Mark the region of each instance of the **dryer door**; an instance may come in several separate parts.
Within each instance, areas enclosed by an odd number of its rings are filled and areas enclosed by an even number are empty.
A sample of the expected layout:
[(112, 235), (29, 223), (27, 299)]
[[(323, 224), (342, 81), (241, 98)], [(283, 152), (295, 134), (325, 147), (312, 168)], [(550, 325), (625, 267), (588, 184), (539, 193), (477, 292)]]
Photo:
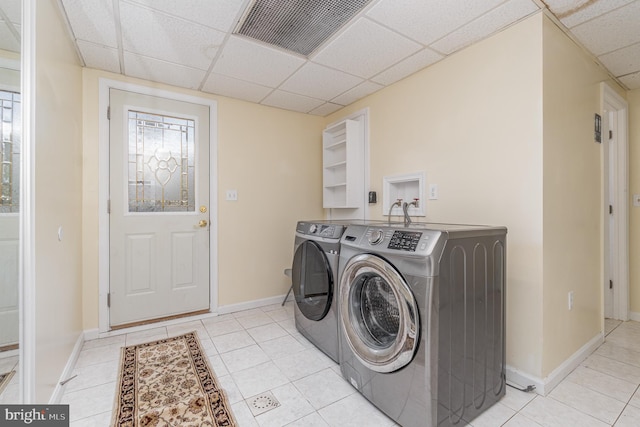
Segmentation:
[(317, 321), (323, 319), (329, 311), (332, 301), (334, 284), (332, 270), (326, 255), (322, 249), (316, 242), (307, 240), (298, 246), (294, 256), (292, 268), (292, 278), (293, 290), (297, 306), (306, 318)]
[(360, 362), (370, 369), (379, 372), (393, 372), (403, 367), (413, 359), (419, 338), (419, 315), (416, 300), (405, 280), (391, 264), (382, 258), (371, 254), (361, 254), (350, 259), (345, 266), (340, 283), (340, 302), (341, 322), (347, 343)]

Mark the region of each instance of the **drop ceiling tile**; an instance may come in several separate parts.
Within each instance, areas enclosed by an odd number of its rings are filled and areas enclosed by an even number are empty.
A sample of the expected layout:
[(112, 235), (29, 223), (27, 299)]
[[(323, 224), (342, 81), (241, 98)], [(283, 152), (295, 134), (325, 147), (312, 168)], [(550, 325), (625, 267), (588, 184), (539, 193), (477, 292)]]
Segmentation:
[(189, 23), (181, 19), (125, 2), (120, 5), (120, 10), (123, 45), (123, 49), (128, 52), (184, 65), (188, 67), (207, 70), (225, 38), (224, 33), (195, 23)]
[(225, 46), (213, 69), (214, 73), (235, 77), (239, 79), (274, 88), (278, 86), (304, 64), (305, 60), (298, 56), (289, 54), (237, 36), (231, 36)]
[(81, 40), (89, 41), (93, 43), (118, 48), (112, 1), (110, 0), (62, 0), (64, 7), (75, 37)]
[(630, 90), (639, 89), (640, 89), (640, 72), (637, 72), (632, 74), (625, 76), (619, 78), (622, 83), (627, 86)]
[(240, 17), (245, 1), (213, 0), (192, 0), (188, 1), (164, 0), (131, 0), (130, 3), (137, 3), (156, 10), (197, 23), (223, 31), (231, 31)]
[(529, 0), (511, 0), (479, 17), (434, 43), (429, 46), (432, 48), (448, 55), (475, 42), (479, 41), (486, 38), (501, 29), (539, 10), (537, 6)]
[(420, 45), (366, 18), (360, 18), (310, 59), (315, 62), (365, 78), (369, 78), (412, 54), (420, 49)]
[(366, 81), (355, 87), (343, 94), (333, 99), (332, 98), (332, 102), (345, 106), (350, 104), (383, 88), (384, 86), (378, 84), (370, 81)]
[(276, 90), (269, 95), (261, 102), (262, 104), (295, 111), (306, 113), (313, 110), (323, 104), (324, 104), (324, 101), (286, 92), (280, 90)]
[(421, 43), (428, 45), (483, 14), (505, 1), (503, 0), (460, 0), (456, 1), (446, 0), (382, 0), (368, 11), (366, 15), (396, 31)]
[(309, 62), (298, 70), (280, 86), (282, 90), (324, 100), (329, 100), (341, 94), (357, 85), (363, 81), (362, 79), (348, 74), (313, 63)]
[(339, 110), (340, 109), (344, 107), (341, 105), (330, 103), (326, 103), (310, 111), (309, 114), (321, 116), (325, 116)]
[(575, 0), (546, 0), (545, 2), (549, 8), (563, 24), (569, 28), (573, 27), (629, 3), (629, 0), (615, 0), (578, 2)]
[(268, 95), (274, 89), (222, 75), (212, 73), (206, 81), (202, 89), (203, 91), (248, 101), (258, 103)]
[(598, 58), (606, 67), (610, 71), (617, 76), (628, 74), (640, 70), (640, 42), (635, 44), (608, 54), (603, 55)]
[(0, 7), (5, 14), (8, 18), (10, 22), (17, 25), (21, 25), (21, 0), (2, 0)]
[(640, 40), (640, 24), (637, 17), (640, 16), (640, 1), (634, 1), (626, 6), (572, 28), (573, 33), (594, 55), (599, 56), (630, 45)]
[(389, 85), (406, 77), (444, 58), (445, 57), (427, 48), (396, 64), (379, 74), (371, 78), (372, 81), (383, 85)]
[(20, 52), (20, 41), (15, 38), (14, 34), (10, 30), (6, 22), (0, 20), (0, 49), (15, 52)]
[(190, 89), (198, 89), (206, 73), (205, 71), (176, 64), (125, 52), (124, 55), (125, 74), (129, 76), (167, 84)]
[(117, 49), (91, 43), (80, 40), (78, 40), (77, 44), (86, 66), (92, 68), (109, 71), (116, 73), (120, 73), (120, 63)]

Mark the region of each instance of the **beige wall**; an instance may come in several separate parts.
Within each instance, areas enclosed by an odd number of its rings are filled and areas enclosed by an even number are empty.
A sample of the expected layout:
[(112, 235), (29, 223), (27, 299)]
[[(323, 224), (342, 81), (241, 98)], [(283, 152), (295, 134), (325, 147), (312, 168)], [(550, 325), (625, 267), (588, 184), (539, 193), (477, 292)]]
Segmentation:
[[(607, 75), (551, 21), (544, 20), (544, 81), (543, 100), (544, 122), (543, 250), (544, 254), (543, 291), (543, 316), (544, 358), (542, 372), (544, 377), (600, 332), (603, 318), (602, 305), (602, 267), (601, 250), (603, 243), (602, 214), (603, 193), (602, 188), (602, 145), (594, 142), (593, 131), (594, 114), (600, 111), (600, 82), (608, 79)], [(574, 291), (574, 309), (568, 310), (568, 294)]]
[[(601, 146), (593, 141), (593, 114), (600, 111), (599, 84), (608, 76), (543, 14), (539, 14), (328, 117), (327, 124), (363, 107), (370, 107), (371, 159), (371, 190), (382, 192), (382, 176), (422, 171), (426, 172), (426, 184), (439, 184), (439, 200), (425, 201), (428, 221), (466, 222), (504, 225), (508, 227), (507, 316), (507, 363), (514, 368), (542, 379), (599, 333), (602, 323), (602, 301), (601, 272), (602, 228)], [(575, 291), (575, 305), (571, 313), (567, 307), (567, 291)], [(382, 208), (379, 204), (371, 207), (371, 218), (383, 218)]]
[[(537, 15), (497, 35), (464, 50), (328, 117), (327, 124), (353, 111), (366, 107), (370, 107), (370, 125), (371, 189), (379, 192), (378, 200), (382, 200), (382, 181), (384, 176), (422, 171), (426, 173), (426, 184), (434, 183), (439, 185), (439, 200), (426, 201), (426, 221), (437, 221), (504, 225), (508, 227), (507, 358), (509, 364), (532, 375), (541, 375), (542, 351), (542, 43), (541, 15)], [(371, 219), (383, 219), (381, 203), (371, 206)]]
[[(82, 72), (76, 54), (59, 13), (56, 0), (36, 1), (36, 12), (35, 127), (34, 139), (35, 149), (35, 261), (36, 365), (36, 402), (47, 402), (60, 377), (75, 344), (83, 329), (81, 297), (82, 245), (81, 211), (82, 207)], [(62, 241), (57, 240), (59, 226), (63, 233)]]
[[(629, 195), (640, 194), (640, 88), (627, 93), (627, 98), (629, 106)], [(637, 321), (640, 316), (640, 262), (637, 261), (640, 259), (640, 208), (634, 207), (632, 201), (630, 201), (630, 210), (629, 221), (630, 225), (629, 244), (629, 255), (630, 293), (630, 312)]]
[[(83, 74), (84, 99), (83, 222), (84, 260), (83, 283), (83, 329), (98, 328), (98, 139), (98, 84), (101, 77), (149, 86), (212, 99), (218, 101), (218, 212), (212, 216), (218, 219), (218, 276), (220, 306), (256, 300), (285, 294), (291, 284), (282, 272), (290, 266), (293, 253), (293, 236), (296, 220), (322, 217), (321, 184), (321, 135), (324, 122), (322, 118), (191, 91), (146, 82), (85, 68)], [(225, 201), (226, 189), (237, 189), (238, 202)]]

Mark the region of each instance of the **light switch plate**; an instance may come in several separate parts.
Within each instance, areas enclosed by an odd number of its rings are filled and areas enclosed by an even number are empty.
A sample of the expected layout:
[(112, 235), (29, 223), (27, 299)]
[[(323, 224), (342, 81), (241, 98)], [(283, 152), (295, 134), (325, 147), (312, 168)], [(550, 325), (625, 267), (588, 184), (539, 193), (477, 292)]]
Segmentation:
[(229, 201), (237, 201), (238, 199), (238, 197), (237, 190), (233, 189), (234, 190), (226, 190), (226, 200)]
[(437, 200), (438, 198), (438, 185), (436, 184), (430, 184), (429, 187), (429, 192), (428, 199), (431, 200)]
[(631, 197), (633, 197), (633, 206), (636, 207), (640, 207), (640, 194), (635, 194)]

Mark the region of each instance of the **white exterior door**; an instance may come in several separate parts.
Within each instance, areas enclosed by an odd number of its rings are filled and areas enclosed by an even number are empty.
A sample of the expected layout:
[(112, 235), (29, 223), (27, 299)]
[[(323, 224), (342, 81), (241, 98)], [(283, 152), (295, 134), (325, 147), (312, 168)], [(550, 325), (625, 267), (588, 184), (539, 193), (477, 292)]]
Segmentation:
[(205, 310), (209, 310), (210, 293), (209, 190), (210, 175), (209, 154), (209, 106), (110, 89), (110, 237), (109, 300), (110, 327)]

